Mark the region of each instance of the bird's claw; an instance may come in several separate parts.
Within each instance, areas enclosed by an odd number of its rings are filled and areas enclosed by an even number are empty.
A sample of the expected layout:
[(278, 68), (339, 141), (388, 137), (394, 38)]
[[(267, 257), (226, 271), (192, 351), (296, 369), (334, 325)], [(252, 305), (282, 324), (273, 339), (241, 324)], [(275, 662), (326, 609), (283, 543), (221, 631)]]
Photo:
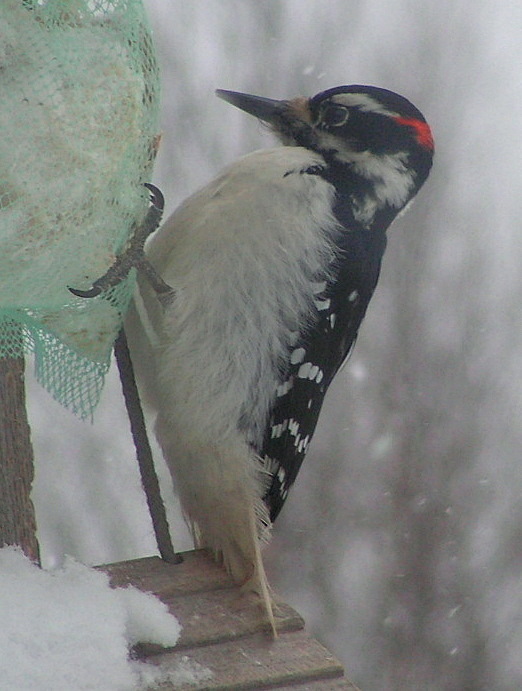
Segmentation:
[(151, 205), (142, 224), (136, 227), (130, 237), (126, 248), (116, 259), (103, 276), (94, 281), (90, 289), (84, 290), (68, 287), (69, 291), (75, 296), (83, 298), (93, 298), (105, 291), (118, 285), (126, 278), (129, 272), (133, 267), (144, 274), (156, 292), (163, 295), (172, 292), (172, 288), (162, 280), (145, 256), (144, 251), (145, 242), (149, 235), (157, 229), (160, 223), (164, 207), (164, 196), (158, 187), (146, 182), (144, 186), (151, 192), (150, 199)]
[(102, 292), (101, 288), (93, 286), (91, 289), (87, 290), (76, 289), (68, 286), (68, 290), (74, 295), (78, 297), (85, 298), (92, 298), (98, 296)]
[(158, 210), (163, 211), (164, 207), (164, 196), (160, 189), (150, 183), (144, 183), (144, 186), (151, 192), (150, 199), (153, 206)]

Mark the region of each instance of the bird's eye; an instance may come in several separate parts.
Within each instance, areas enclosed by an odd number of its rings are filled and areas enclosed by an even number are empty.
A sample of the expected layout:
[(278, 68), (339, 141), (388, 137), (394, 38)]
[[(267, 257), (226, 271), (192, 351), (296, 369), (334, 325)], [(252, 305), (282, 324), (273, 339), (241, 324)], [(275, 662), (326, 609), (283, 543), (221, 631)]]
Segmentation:
[(324, 109), (321, 115), (320, 124), (326, 127), (337, 127), (343, 125), (347, 120), (349, 116), (349, 110), (344, 106), (336, 104), (329, 104)]

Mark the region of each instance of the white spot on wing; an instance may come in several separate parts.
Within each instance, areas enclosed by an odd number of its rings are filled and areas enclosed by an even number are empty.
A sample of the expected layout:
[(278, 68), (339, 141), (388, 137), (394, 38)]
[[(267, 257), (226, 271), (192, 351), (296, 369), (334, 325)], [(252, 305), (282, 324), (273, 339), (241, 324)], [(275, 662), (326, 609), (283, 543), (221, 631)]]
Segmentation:
[(271, 437), (272, 439), (281, 437), (283, 433), (283, 425), (281, 424), (277, 424), (272, 426), (271, 431)]
[(299, 378), (304, 379), (308, 379), (309, 377), (310, 371), (312, 367), (312, 363), (311, 362), (307, 362), (303, 364), (302, 364), (299, 369), (297, 375)]
[(296, 436), (298, 434), (299, 430), (299, 423), (293, 418), (288, 421), (288, 429), (290, 433), (292, 436)]
[(316, 365), (313, 365), (310, 369), (308, 376), (309, 379), (313, 381), (316, 377), (318, 373), (320, 368)]
[(331, 302), (330, 298), (325, 298), (327, 299), (316, 299), (315, 298), (314, 303), (316, 307), (319, 311), (323, 311), (329, 309), (330, 307)]
[(297, 348), (293, 350), (290, 356), (290, 360), (291, 364), (296, 364), (301, 363), (304, 359), (306, 353), (305, 349), (301, 347), (302, 348)]
[(294, 384), (294, 379), (295, 378), (291, 377), (290, 378), (278, 386), (276, 390), (277, 397), (281, 397), (287, 394), (292, 388)]
[(323, 378), (323, 372), (318, 365), (315, 365), (310, 362), (305, 362), (307, 363), (302, 364), (298, 371), (297, 376), (301, 379), (308, 379), (311, 381), (321, 382)]
[(297, 445), (296, 444), (298, 453), (301, 453), (306, 452), (309, 442), (310, 439), (309, 436), (306, 436), (301, 439), (300, 439), (298, 444)]

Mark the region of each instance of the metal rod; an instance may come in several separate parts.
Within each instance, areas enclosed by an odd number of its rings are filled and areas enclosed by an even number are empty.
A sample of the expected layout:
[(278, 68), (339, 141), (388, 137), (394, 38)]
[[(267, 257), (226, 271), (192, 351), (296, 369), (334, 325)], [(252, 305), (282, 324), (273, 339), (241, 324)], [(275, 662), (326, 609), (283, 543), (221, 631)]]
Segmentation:
[(122, 328), (115, 343), (115, 356), (119, 371), (122, 388), (136, 451), (142, 483), (146, 497), (159, 551), (162, 559), (170, 563), (180, 563), (182, 560), (181, 556), (176, 554), (172, 543), (164, 504), (161, 497), (160, 489), (149, 442), (142, 408), (136, 383), (132, 363), (125, 333)]

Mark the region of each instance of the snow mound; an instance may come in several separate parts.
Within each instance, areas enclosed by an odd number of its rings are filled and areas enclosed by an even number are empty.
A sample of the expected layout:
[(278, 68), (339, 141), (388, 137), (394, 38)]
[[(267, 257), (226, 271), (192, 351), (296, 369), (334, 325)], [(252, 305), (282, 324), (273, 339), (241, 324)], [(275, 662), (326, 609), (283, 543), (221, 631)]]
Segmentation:
[[(111, 588), (106, 574), (69, 559), (62, 568), (50, 571), (43, 570), (31, 563), (19, 549), (5, 546), (0, 552), (0, 690), (35, 691), (68, 691), (74, 690), (123, 691), (142, 688), (146, 685), (166, 681), (165, 672), (150, 664), (130, 660), (129, 649), (138, 642), (150, 642), (165, 646), (174, 646), (179, 637), (181, 627), (166, 605), (150, 594), (144, 593), (133, 587)], [(182, 668), (169, 671), (171, 683), (189, 683), (208, 677), (209, 672), (187, 659), (182, 659)]]

